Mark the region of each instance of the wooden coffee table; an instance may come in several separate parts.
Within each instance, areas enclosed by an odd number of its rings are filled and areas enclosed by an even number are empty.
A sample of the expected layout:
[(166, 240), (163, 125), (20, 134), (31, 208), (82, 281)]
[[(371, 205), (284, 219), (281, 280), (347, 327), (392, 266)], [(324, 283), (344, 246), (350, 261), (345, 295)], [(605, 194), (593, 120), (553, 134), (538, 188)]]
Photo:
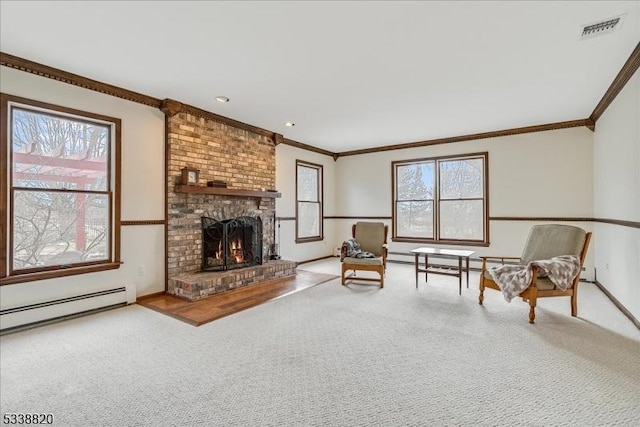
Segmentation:
[[(475, 251), (433, 248), (429, 247), (421, 247), (409, 251), (414, 254), (415, 258), (414, 264), (415, 266), (416, 288), (418, 287), (418, 276), (420, 272), (425, 272), (425, 282), (427, 281), (428, 273), (447, 275), (458, 277), (459, 281), (459, 295), (461, 295), (462, 283), (462, 273), (466, 270), (467, 289), (469, 286), (469, 257), (475, 253)], [(449, 268), (445, 267), (437, 267), (429, 266), (429, 256), (444, 258), (448, 258), (457, 257), (458, 261), (458, 266)], [(424, 254), (424, 268), (420, 268), (419, 261), (419, 256)], [(464, 270), (462, 263), (464, 257), (466, 264)]]

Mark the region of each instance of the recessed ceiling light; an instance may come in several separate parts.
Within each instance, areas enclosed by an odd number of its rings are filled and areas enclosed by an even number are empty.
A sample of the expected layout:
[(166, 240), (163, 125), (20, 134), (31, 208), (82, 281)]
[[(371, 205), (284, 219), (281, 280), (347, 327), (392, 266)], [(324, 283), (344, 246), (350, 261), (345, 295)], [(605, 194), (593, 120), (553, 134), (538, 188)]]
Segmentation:
[(222, 96), (218, 96), (214, 99), (217, 101), (221, 103), (226, 103), (230, 101), (231, 100), (227, 97)]
[(295, 126), (295, 123), (291, 122), (286, 122), (284, 125), (287, 127), (291, 127)]

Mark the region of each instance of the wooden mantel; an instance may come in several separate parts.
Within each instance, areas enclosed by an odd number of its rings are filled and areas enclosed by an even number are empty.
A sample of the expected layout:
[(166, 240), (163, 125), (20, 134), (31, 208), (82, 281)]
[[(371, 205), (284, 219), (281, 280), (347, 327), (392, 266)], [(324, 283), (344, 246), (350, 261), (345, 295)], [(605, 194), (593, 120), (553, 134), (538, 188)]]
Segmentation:
[(175, 191), (179, 193), (202, 194), (249, 197), (268, 198), (281, 198), (281, 193), (274, 191), (264, 191), (256, 190), (236, 189), (230, 188), (210, 187), (198, 185), (176, 185)]

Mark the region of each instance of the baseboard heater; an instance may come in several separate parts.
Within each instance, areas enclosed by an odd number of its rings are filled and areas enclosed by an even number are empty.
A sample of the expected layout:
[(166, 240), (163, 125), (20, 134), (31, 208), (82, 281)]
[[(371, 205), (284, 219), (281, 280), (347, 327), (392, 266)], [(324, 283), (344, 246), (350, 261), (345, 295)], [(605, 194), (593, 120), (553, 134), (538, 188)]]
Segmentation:
[(135, 290), (128, 290), (125, 286), (48, 301), (0, 310), (0, 336), (13, 332), (88, 314), (123, 306), (135, 302)]

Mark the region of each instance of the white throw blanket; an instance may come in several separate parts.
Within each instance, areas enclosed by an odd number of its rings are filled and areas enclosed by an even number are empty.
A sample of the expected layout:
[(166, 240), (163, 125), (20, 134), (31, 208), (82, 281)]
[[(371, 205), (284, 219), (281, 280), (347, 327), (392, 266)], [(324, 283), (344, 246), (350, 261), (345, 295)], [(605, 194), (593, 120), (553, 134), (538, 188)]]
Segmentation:
[(499, 286), (507, 302), (509, 302), (516, 297), (528, 287), (531, 282), (532, 276), (532, 266), (536, 265), (538, 273), (538, 277), (548, 277), (554, 285), (560, 289), (565, 290), (569, 288), (575, 278), (580, 272), (580, 258), (574, 255), (562, 255), (546, 260), (541, 260), (533, 261), (526, 265), (505, 265), (490, 267), (488, 271), (493, 279)]

